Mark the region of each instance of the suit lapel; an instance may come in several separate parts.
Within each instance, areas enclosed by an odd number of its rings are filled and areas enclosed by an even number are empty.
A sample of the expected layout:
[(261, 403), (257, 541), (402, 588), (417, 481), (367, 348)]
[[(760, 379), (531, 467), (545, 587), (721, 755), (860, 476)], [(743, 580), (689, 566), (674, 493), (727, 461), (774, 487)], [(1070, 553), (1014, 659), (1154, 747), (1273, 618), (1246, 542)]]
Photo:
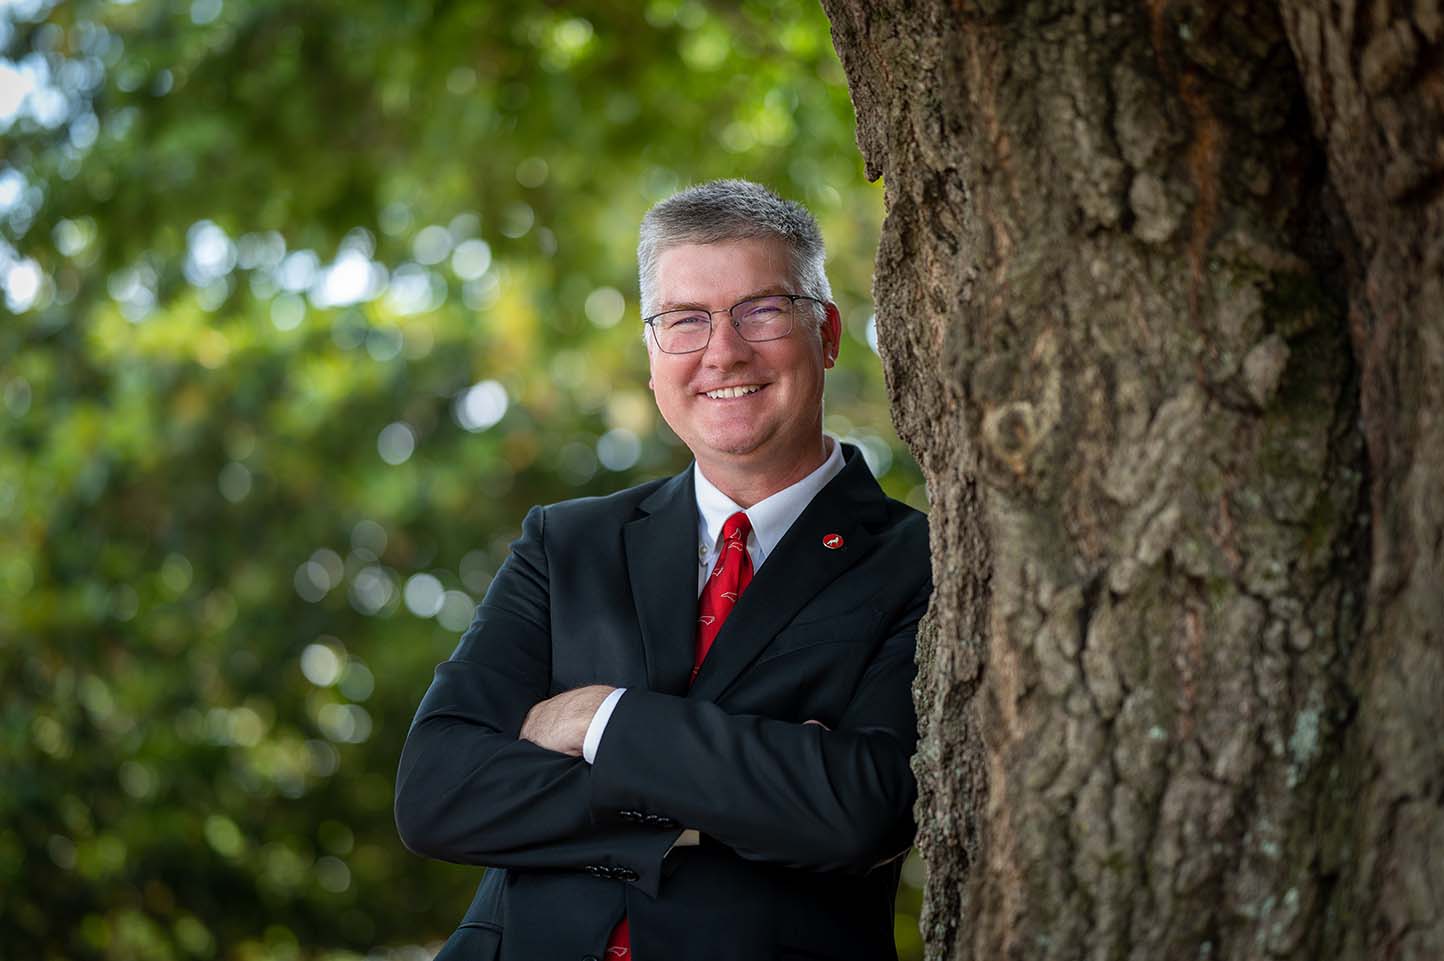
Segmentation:
[(697, 553), (698, 521), (691, 466), (667, 482), (639, 505), (645, 515), (624, 526), (624, 547), (632, 592), (640, 624), (649, 690), (679, 695), (685, 692), (691, 671), (697, 611)]
[[(866, 556), (876, 538), (865, 525), (882, 518), (885, 498), (856, 447), (844, 446), (845, 468), (817, 494), (765, 561), (723, 625), (688, 695), (715, 701), (805, 604), (817, 597), (827, 585)], [(842, 536), (842, 547), (830, 550), (822, 541), (833, 534)]]

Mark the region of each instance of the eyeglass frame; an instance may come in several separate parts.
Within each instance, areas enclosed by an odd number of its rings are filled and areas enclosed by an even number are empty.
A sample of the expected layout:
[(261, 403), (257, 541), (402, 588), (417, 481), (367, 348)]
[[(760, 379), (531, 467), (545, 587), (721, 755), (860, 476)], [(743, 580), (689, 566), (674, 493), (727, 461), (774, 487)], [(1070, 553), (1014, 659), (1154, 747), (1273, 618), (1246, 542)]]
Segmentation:
[[(651, 330), (654, 342), (659, 350), (674, 357), (706, 350), (717, 327), (711, 320), (717, 313), (726, 313), (739, 336), (748, 343), (767, 343), (790, 336), (796, 328), (796, 318), (795, 305), (798, 300), (807, 300), (825, 307), (825, 301), (806, 295), (783, 293), (766, 293), (747, 297), (726, 308), (715, 310), (705, 310), (701, 308), (676, 307), (656, 313), (642, 320), (643, 325)], [(752, 340), (742, 335), (740, 324), (733, 316), (732, 312), (744, 304), (774, 297), (783, 297), (789, 299), (791, 326), (783, 333), (760, 340)], [(683, 351), (669, 351), (662, 347), (654, 322), (665, 314), (689, 312), (707, 313), (709, 318), (708, 340), (698, 347)]]

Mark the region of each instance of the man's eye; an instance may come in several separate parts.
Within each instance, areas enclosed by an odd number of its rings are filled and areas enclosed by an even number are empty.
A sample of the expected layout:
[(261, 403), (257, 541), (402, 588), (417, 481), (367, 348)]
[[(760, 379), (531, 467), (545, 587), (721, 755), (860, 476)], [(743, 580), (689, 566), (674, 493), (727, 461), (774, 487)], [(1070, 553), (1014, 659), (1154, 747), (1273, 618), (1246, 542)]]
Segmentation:
[(709, 323), (710, 318), (702, 314), (683, 314), (664, 318), (664, 326), (671, 329), (687, 326), (705, 325)]
[(753, 322), (765, 322), (773, 319), (781, 315), (788, 304), (774, 300), (768, 300), (749, 304), (742, 313), (742, 320)]

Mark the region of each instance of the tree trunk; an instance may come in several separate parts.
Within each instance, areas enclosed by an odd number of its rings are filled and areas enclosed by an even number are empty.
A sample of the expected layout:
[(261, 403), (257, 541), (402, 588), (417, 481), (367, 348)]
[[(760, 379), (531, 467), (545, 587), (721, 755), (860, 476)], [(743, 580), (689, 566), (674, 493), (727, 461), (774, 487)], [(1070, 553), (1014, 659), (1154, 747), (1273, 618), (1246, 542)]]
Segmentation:
[(1285, 0), (1282, 13), (1310, 101), (1316, 132), (1325, 144), (1330, 175), (1358, 241), (1356, 281), (1351, 285), (1349, 326), (1362, 379), (1361, 411), (1370, 464), (1371, 561), (1362, 651), (1350, 681), (1359, 705), (1345, 761), (1361, 788), (1335, 910), (1353, 923), (1340, 924), (1339, 956), (1444, 959), (1444, 421), (1444, 74), (1444, 6), (1439, 1), (1326, 3), (1321, 0)]
[(888, 210), (876, 268), (879, 339), (898, 428), (923, 465), (931, 491), (935, 597), (919, 646), (919, 844), (929, 869), (923, 928), (929, 958), (1441, 958), (1444, 950), (1444, 428), (1444, 200), (1444, 72), (1439, 0), (1188, 2), (1180, 0), (824, 0), (850, 84), (869, 176), (885, 176)]

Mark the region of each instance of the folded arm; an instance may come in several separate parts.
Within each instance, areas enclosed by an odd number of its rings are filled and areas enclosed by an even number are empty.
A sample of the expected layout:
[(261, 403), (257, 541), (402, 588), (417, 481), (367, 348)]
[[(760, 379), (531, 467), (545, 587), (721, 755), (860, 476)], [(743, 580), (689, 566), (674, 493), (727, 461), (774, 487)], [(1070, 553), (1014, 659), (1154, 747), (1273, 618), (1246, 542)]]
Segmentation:
[(599, 820), (618, 810), (637, 809), (662, 813), (723, 843), (745, 858), (817, 870), (865, 870), (908, 849), (914, 834), (912, 807), (917, 792), (909, 761), (917, 739), (911, 693), (916, 625), (927, 605), (929, 591), (924, 589), (878, 650), (833, 731), (818, 724), (797, 724), (756, 716), (731, 715), (714, 703), (631, 689), (618, 702), (598, 748), (592, 775), (592, 807)]
[(394, 813), (401, 840), (414, 852), (441, 860), (520, 869), (577, 868), (600, 864), (636, 870), (639, 884), (656, 892), (662, 858), (681, 830), (622, 823), (598, 824), (589, 810), (591, 768), (581, 759), (548, 750), (519, 737), (529, 710), (547, 697), (551, 671), (547, 580), (543, 541), (544, 513), (537, 508), (528, 514), (520, 537), (452, 657), (438, 667), (408, 734), (399, 765)]
[(395, 814), (401, 838), (413, 851), (442, 860), (527, 869), (620, 866), (639, 872), (638, 885), (655, 893), (663, 858), (682, 828), (635, 822), (637, 812), (659, 815), (718, 840), (749, 859), (820, 870), (865, 869), (908, 848), (913, 832), (911, 810), (916, 790), (909, 762), (917, 738), (911, 695), (915, 630), (929, 597), (926, 585), (896, 618), (832, 730), (760, 717), (732, 715), (714, 703), (633, 689), (619, 699), (591, 766), (558, 741), (550, 751), (522, 734), (530, 713), (549, 700), (552, 669), (544, 510), (534, 509), (452, 658), (439, 666), (406, 739), (398, 774)]

